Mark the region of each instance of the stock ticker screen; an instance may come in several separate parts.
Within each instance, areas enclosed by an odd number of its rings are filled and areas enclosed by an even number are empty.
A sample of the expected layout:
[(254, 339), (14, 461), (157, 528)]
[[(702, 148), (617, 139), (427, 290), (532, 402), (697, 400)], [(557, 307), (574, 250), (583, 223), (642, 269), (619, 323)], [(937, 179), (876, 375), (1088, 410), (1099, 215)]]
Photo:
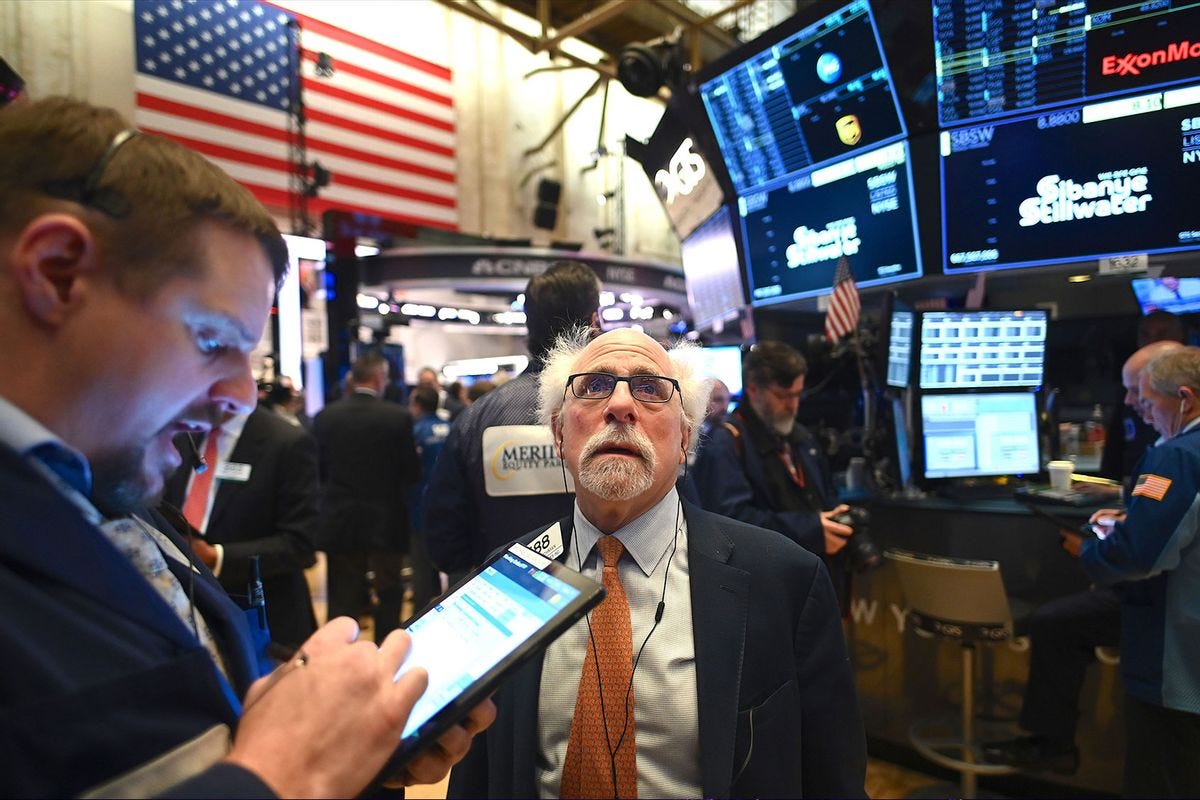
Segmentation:
[(1200, 175), (1200, 83), (1196, 84), (1096, 103), (1061, 107), (1054, 110), (941, 132), (941, 166), (944, 269), (948, 273), (1036, 265), (1137, 253), (1160, 253), (1200, 248), (1200, 213), (1196, 212)]
[(857, 0), (768, 46), (700, 84), (700, 94), (736, 193), (741, 194), (810, 167), (904, 135), (905, 131), (890, 73), (885, 63), (868, 0)]
[(939, 123), (944, 127), (1050, 107), (1060, 103), (1086, 102), (1144, 89), (1194, 81), (1200, 71), (1200, 4), (1186, 0), (1153, 0), (1139, 3), (1120, 0), (1081, 0), (1077, 2), (1048, 2), (1044, 0), (933, 0), (936, 78)]

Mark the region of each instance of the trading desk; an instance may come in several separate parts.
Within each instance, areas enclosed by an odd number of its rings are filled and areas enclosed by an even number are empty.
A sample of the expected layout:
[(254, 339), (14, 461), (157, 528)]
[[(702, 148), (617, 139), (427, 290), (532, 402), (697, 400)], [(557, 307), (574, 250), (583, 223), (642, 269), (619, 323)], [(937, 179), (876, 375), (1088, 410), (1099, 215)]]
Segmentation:
[[(932, 496), (920, 499), (874, 499), (867, 504), (872, 513), (870, 534), (880, 547), (959, 558), (996, 560), (1000, 563), (1002, 576), (1021, 633), (1020, 619), (1046, 600), (1088, 590), (1089, 581), (1074, 558), (1063, 550), (1055, 527), (1012, 499), (957, 501)], [(854, 576), (848, 632), (868, 737), (877, 749), (915, 755), (908, 743), (908, 729), (917, 718), (956, 714), (961, 696), (960, 659), (957, 642), (922, 638), (904, 628), (904, 600), (892, 566)], [(1119, 668), (1111, 663), (1091, 667), (1081, 695), (1081, 718), (1076, 732), (1082, 759), (1080, 771), (1071, 777), (1031, 772), (1019, 777), (980, 779), (980, 785), (1009, 793), (1106, 794), (1120, 786), (1123, 745)], [(1028, 669), (1028, 639), (1020, 635), (1015, 640), (980, 649), (976, 705), (982, 719), (994, 721), (999, 734), (1015, 726)], [(1054, 506), (1054, 514), (1083, 523), (1094, 509)]]

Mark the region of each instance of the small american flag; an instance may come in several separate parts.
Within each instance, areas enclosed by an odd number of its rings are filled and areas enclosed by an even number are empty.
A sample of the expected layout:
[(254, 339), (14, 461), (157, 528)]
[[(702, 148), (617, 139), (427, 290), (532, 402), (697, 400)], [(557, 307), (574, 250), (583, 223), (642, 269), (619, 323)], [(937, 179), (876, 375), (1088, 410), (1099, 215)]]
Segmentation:
[[(332, 182), (308, 203), (314, 216), (332, 207), (444, 229), (457, 229), (456, 126), (450, 70), (328, 24), (254, 0), (134, 0), (137, 69), (135, 122), (143, 130), (169, 137), (206, 155), (274, 210), (289, 208), (288, 104), (297, 80), (302, 82), (307, 122), (307, 157), (332, 172)], [(317, 75), (318, 59), (332, 66), (333, 75)], [(295, 47), (297, 25), (302, 32), (298, 59)]]
[(825, 322), (825, 334), (830, 341), (835, 342), (856, 329), (859, 322), (861, 306), (856, 284), (851, 274), (849, 262), (843, 255), (839, 260), (834, 278), (834, 284)]
[(1151, 474), (1144, 474), (1139, 477), (1131, 494), (1133, 496), (1143, 496), (1158, 501), (1162, 501), (1172, 484), (1172, 480), (1167, 478)]

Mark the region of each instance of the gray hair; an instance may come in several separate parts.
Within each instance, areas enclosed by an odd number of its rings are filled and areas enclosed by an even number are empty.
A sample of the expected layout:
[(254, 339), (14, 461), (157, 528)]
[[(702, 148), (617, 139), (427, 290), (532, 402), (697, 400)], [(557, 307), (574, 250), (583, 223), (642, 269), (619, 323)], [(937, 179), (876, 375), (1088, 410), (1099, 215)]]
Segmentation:
[[(575, 372), (579, 357), (592, 338), (594, 332), (588, 327), (577, 327), (559, 336), (546, 354), (539, 382), (538, 419), (542, 424), (551, 425), (553, 420), (561, 411), (565, 400), (568, 376)], [(694, 343), (681, 341), (665, 351), (672, 362), (672, 374), (667, 376), (678, 380), (683, 416), (683, 422), (689, 433), (688, 451), (693, 451), (698, 441), (699, 423), (704, 419), (711, 390), (711, 381), (700, 377), (686, 357), (686, 352), (700, 349)]]
[(1200, 395), (1200, 348), (1189, 346), (1168, 351), (1152, 359), (1146, 366), (1143, 374), (1152, 389), (1162, 395), (1175, 395), (1181, 387), (1188, 387)]

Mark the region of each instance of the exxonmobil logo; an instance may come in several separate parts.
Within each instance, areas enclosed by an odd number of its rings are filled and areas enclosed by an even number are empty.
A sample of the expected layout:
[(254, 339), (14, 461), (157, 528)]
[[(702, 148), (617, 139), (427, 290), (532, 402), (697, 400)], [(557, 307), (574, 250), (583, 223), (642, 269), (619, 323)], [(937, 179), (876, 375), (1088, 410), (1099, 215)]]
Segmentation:
[(1200, 57), (1200, 41), (1194, 43), (1184, 40), (1160, 49), (1137, 53), (1129, 52), (1124, 55), (1110, 55), (1102, 58), (1102, 74), (1122, 76), (1131, 75), (1140, 75), (1144, 68)]

